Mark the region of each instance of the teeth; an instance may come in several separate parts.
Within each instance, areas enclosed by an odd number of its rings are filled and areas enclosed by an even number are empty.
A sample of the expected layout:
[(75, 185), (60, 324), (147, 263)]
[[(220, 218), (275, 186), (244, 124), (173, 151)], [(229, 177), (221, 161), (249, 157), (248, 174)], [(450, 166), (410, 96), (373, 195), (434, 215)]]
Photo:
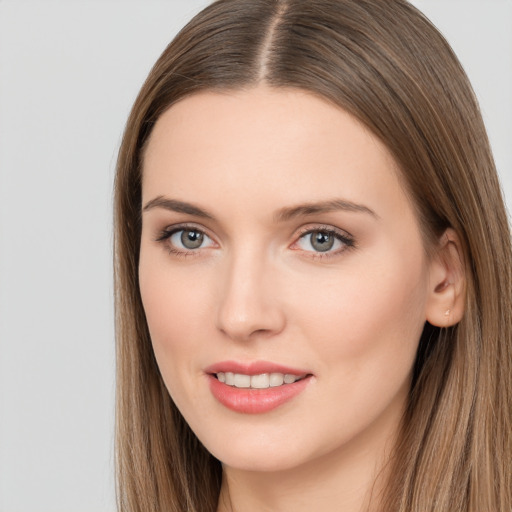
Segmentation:
[(270, 387), (275, 387), (283, 385), (284, 381), (284, 375), (280, 373), (274, 373), (270, 374), (270, 381), (269, 383)]
[(251, 377), (251, 387), (253, 388), (260, 389), (264, 389), (269, 387), (270, 385), (270, 378), (269, 374), (262, 374), (260, 375), (255, 375)]
[(285, 374), (287, 375), (284, 375), (284, 383), (286, 384), (290, 384), (294, 382), (295, 382), (296, 379), (294, 375), (289, 374)]
[(239, 374), (235, 374), (234, 377), (234, 386), (238, 388), (247, 388), (251, 387), (251, 378), (249, 375)]
[(240, 388), (263, 389), (280, 386), (284, 384), (292, 384), (302, 377), (291, 374), (273, 373), (268, 374), (268, 373), (250, 376), (251, 375), (240, 374), (229, 372), (220, 372), (215, 375), (219, 381), (228, 385)]

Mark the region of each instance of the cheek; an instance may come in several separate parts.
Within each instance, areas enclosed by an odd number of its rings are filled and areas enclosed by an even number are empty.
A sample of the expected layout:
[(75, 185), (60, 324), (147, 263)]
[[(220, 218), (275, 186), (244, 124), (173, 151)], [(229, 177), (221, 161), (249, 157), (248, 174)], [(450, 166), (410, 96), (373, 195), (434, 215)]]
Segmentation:
[(315, 287), (305, 286), (294, 294), (302, 299), (294, 304), (297, 308), (294, 314), (297, 318), (303, 318), (303, 327), (307, 332), (307, 337), (312, 340), (315, 351), (322, 354), (323, 361), (340, 361), (346, 363), (346, 371), (352, 374), (358, 372), (363, 366), (368, 372), (389, 373), (399, 365), (409, 369), (416, 353), (418, 343), (425, 321), (426, 268), (421, 254), (405, 256), (390, 251), (386, 258), (382, 254), (378, 261), (354, 259), (354, 265), (347, 265), (345, 269), (332, 273), (316, 283)]
[(201, 333), (205, 312), (208, 308), (207, 299), (209, 292), (201, 276), (181, 271), (171, 266), (164, 256), (141, 250), (139, 273), (140, 292), (153, 347), (157, 361), (167, 386), (171, 391), (185, 376), (197, 373), (197, 369), (192, 366), (199, 349), (199, 344), (205, 337), (205, 333)]
[(149, 265), (141, 264), (139, 276), (141, 295), (154, 353), (164, 383), (175, 404), (186, 418), (194, 417), (194, 404), (200, 402), (203, 391), (200, 384), (204, 381), (198, 356), (204, 352), (202, 341), (208, 337), (201, 327), (204, 314), (201, 310), (205, 303), (200, 297), (206, 293), (203, 287), (195, 285), (194, 281), (186, 280), (182, 272), (169, 272), (169, 265)]
[(205, 294), (204, 286), (196, 286), (192, 283), (183, 283), (183, 279), (178, 275), (160, 274), (156, 276), (144, 273), (141, 277), (140, 282), (141, 295), (149, 328), (155, 339), (168, 338), (170, 342), (175, 336), (175, 331), (185, 330), (192, 333), (198, 326), (198, 320), (205, 305), (205, 301), (200, 296)]

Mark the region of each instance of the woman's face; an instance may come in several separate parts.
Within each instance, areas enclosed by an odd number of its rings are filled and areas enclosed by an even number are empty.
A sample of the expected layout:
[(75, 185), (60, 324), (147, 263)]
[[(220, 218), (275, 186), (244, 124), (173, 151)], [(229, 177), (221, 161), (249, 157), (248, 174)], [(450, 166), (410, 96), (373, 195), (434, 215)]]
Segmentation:
[(154, 129), (145, 156), (143, 175), (143, 222), (140, 261), (140, 289), (156, 358), (168, 391), (184, 417), (206, 448), (227, 466), (252, 470), (275, 470), (291, 468), (335, 454), (369, 451), (383, 446), (394, 435), (408, 395), (411, 372), (431, 293), (428, 262), (414, 211), (400, 184), (396, 164), (384, 146), (347, 113), (306, 92), (259, 87), (245, 91), (224, 93), (204, 92), (180, 101), (161, 116)]

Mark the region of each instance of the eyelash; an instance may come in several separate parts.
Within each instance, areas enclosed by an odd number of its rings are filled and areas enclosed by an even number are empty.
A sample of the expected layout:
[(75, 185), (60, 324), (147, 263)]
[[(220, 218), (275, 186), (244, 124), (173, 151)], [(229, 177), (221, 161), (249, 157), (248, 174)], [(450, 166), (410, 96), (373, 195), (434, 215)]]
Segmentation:
[[(296, 245), (305, 237), (314, 233), (324, 233), (328, 235), (332, 235), (336, 240), (342, 244), (342, 247), (334, 251), (329, 250), (324, 252), (318, 251), (302, 251), (308, 253), (308, 258), (317, 259), (323, 259), (335, 257), (344, 252), (356, 247), (354, 238), (346, 232), (342, 232), (330, 226), (317, 225), (315, 226), (308, 226), (301, 229), (298, 234), (296, 240), (290, 247)], [(181, 250), (170, 244), (170, 240), (173, 235), (182, 231), (194, 231), (204, 236), (213, 241), (213, 239), (202, 229), (194, 225), (183, 224), (164, 229), (154, 241), (164, 244), (167, 248), (168, 252), (174, 256), (185, 258), (199, 256), (201, 248), (196, 249)], [(291, 249), (295, 251), (301, 249)]]

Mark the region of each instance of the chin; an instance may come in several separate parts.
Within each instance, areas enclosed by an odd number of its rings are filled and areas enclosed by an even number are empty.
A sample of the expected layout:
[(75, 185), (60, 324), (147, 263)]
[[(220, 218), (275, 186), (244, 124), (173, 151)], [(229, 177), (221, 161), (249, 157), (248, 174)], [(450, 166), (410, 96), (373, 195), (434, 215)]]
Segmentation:
[(304, 451), (294, 443), (283, 439), (270, 439), (265, 436), (247, 436), (234, 434), (221, 440), (204, 439), (200, 438), (207, 450), (224, 465), (238, 470), (254, 472), (274, 472), (290, 470), (304, 463)]
[(232, 451), (221, 453), (219, 459), (223, 465), (240, 471), (255, 472), (264, 472), (268, 473), (277, 472), (288, 471), (300, 466), (303, 461), (297, 459), (297, 457), (286, 453), (281, 454), (274, 451), (269, 451), (265, 450), (263, 453), (261, 449), (258, 451), (250, 451), (234, 453)]

